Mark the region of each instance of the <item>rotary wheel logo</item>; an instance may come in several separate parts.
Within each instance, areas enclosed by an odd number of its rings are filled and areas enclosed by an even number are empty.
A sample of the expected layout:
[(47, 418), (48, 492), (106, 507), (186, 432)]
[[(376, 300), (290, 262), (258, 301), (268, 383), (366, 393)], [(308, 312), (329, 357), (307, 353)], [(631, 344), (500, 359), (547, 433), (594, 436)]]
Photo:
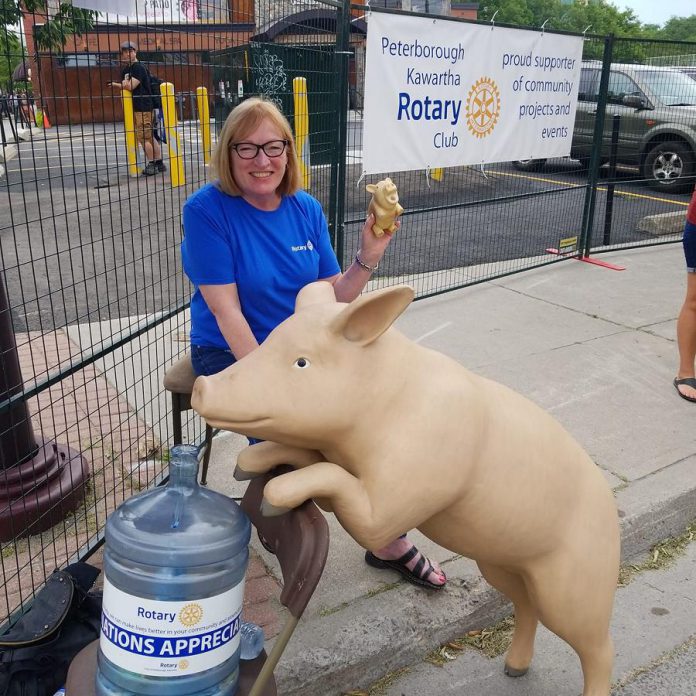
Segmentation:
[(185, 659), (181, 659), (178, 664), (178, 668), (183, 671), (189, 668), (189, 661)]
[(200, 622), (203, 616), (203, 608), (198, 604), (193, 603), (185, 605), (180, 611), (179, 616), (180, 622), (185, 626), (193, 626)]
[(479, 138), (485, 137), (491, 133), (497, 122), (500, 112), (500, 94), (496, 84), (491, 78), (483, 77), (474, 83), (467, 97), (466, 108), (467, 125), (472, 134)]

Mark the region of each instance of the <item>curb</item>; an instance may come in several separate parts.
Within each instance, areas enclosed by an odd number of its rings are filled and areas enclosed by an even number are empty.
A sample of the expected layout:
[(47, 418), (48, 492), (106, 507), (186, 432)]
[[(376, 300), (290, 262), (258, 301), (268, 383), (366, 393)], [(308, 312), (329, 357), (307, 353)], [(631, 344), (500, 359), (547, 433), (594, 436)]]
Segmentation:
[[(492, 625), (511, 612), (511, 605), (482, 579), (473, 562), (463, 559), (469, 566), (463, 576), (450, 578), (447, 590), (441, 595), (426, 593), (405, 583), (387, 592), (361, 599), (342, 610), (328, 616), (301, 621), (275, 672), (279, 691), (287, 696), (334, 696), (350, 689), (365, 688), (384, 675), (423, 659), (424, 655), (438, 646), (473, 629)], [(616, 495), (621, 523), (622, 563), (646, 552), (656, 543), (680, 533), (696, 518), (696, 485), (692, 476), (696, 458), (694, 454), (619, 490)]]
[(663, 236), (681, 234), (683, 229), (686, 211), (677, 211), (674, 212), (652, 215), (644, 217), (637, 223), (637, 231), (653, 236)]
[(8, 144), (0, 149), (0, 162), (6, 162), (12, 159), (17, 155), (18, 149), (16, 145), (12, 144)]

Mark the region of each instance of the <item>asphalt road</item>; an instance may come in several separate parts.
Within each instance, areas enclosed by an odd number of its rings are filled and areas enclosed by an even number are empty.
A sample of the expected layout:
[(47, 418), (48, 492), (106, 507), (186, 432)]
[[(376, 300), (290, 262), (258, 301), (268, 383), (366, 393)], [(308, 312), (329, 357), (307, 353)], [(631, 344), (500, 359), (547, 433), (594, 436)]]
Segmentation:
[[(180, 142), (186, 174), (186, 185), (172, 190), (169, 175), (146, 178), (129, 178), (122, 125), (102, 124), (60, 129), (19, 145), (17, 156), (6, 163), (6, 175), (0, 182), (0, 246), (15, 326), (19, 330), (40, 329), (107, 318), (147, 314), (176, 307), (187, 300), (190, 290), (182, 275), (178, 256), (181, 205), (207, 178), (196, 124), (187, 122), (180, 125)], [(580, 235), (587, 174), (572, 160), (556, 160), (537, 173), (519, 172), (510, 163), (445, 170), (440, 182), (422, 172), (393, 173), (405, 210), (401, 227), (378, 274), (391, 276), (522, 259), (541, 255), (564, 239)], [(646, 243), (645, 235), (636, 231), (637, 222), (646, 215), (686, 210), (688, 196), (653, 192), (626, 170), (616, 186), (611, 229), (606, 239), (603, 235), (608, 186), (598, 186), (593, 245)], [(359, 122), (351, 122), (349, 131), (343, 264), (348, 264), (357, 249), (360, 230), (369, 199), (362, 176)], [(330, 196), (330, 166), (313, 166), (310, 189), (328, 212)]]

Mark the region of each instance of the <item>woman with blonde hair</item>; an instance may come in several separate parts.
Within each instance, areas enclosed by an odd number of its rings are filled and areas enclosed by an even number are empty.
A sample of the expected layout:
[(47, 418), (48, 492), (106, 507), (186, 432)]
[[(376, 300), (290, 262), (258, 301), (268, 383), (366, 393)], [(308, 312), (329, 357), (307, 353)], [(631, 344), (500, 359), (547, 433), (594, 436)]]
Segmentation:
[[(181, 245), (184, 270), (195, 287), (190, 306), (192, 364), (197, 374), (206, 375), (221, 371), (256, 348), (276, 326), (293, 313), (296, 294), (308, 283), (322, 279), (332, 284), (338, 301), (350, 302), (360, 294), (380, 262), (391, 239), (389, 232), (378, 239), (372, 232), (373, 216), (369, 216), (362, 230), (360, 247), (351, 266), (342, 273), (331, 244), (327, 224), (319, 202), (300, 188), (301, 179), (295, 143), (287, 120), (272, 102), (254, 97), (239, 104), (227, 117), (210, 163), (216, 178), (189, 197), (183, 208), (184, 239)], [(366, 553), (366, 561), (376, 567), (392, 568), (402, 574), (411, 582), (438, 590), (446, 582), (445, 574), (426, 559), (404, 536), (381, 549)]]

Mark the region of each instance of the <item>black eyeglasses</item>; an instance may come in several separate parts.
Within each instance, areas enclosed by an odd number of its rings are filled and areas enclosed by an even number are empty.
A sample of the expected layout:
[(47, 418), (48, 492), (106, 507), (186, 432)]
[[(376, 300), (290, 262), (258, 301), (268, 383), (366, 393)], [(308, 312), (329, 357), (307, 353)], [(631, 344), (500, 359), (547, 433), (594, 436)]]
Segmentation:
[(241, 159), (250, 160), (255, 158), (261, 149), (268, 158), (277, 158), (283, 154), (288, 144), (288, 140), (273, 140), (260, 145), (248, 142), (234, 143), (230, 146), (237, 154)]

